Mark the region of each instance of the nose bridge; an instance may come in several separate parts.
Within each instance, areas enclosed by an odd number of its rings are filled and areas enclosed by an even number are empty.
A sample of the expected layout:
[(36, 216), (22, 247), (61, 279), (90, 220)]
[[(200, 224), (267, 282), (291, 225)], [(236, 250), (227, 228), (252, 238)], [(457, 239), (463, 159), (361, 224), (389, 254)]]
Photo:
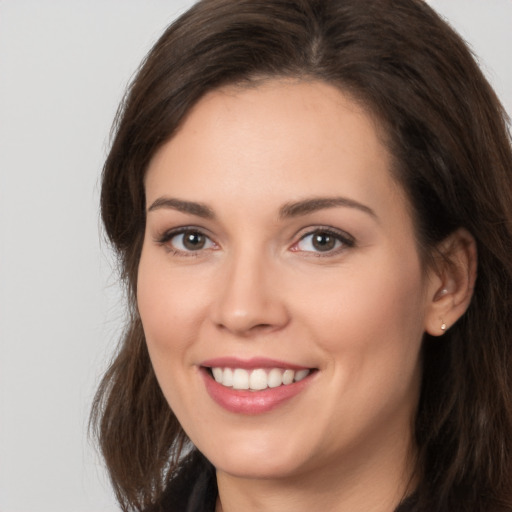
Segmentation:
[(238, 335), (246, 336), (263, 331), (267, 332), (278, 329), (285, 325), (288, 320), (288, 314), (284, 298), (276, 281), (278, 271), (272, 257), (254, 249), (254, 247), (246, 246), (233, 251), (225, 260), (225, 271), (218, 295), (214, 320), (217, 325)]

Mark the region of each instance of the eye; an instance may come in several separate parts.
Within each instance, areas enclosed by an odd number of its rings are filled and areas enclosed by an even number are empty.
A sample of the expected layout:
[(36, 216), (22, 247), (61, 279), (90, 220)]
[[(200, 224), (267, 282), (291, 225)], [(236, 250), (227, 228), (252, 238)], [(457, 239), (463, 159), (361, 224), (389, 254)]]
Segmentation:
[(172, 251), (176, 253), (186, 253), (197, 252), (203, 250), (213, 249), (217, 246), (210, 238), (200, 231), (196, 229), (189, 228), (176, 231), (166, 232), (158, 241), (160, 244), (165, 245)]
[(301, 237), (299, 241), (292, 247), (292, 250), (297, 251), (317, 253), (336, 253), (340, 250), (347, 247), (351, 247), (355, 244), (353, 238), (346, 234), (339, 233), (332, 230), (322, 229), (318, 229), (309, 233), (308, 233)]

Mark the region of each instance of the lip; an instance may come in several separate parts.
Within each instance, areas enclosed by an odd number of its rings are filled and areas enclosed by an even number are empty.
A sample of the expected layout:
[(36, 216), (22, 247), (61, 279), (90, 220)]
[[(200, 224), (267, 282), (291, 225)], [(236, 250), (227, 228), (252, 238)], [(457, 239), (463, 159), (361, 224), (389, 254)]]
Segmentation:
[(231, 357), (220, 357), (203, 361), (198, 366), (213, 368), (213, 367), (232, 368), (240, 368), (250, 370), (261, 368), (263, 369), (272, 368), (277, 368), (297, 370), (310, 369), (310, 367), (302, 366), (279, 360), (266, 358), (257, 358), (243, 359)]
[(255, 358), (247, 360), (242, 360), (235, 358), (215, 358), (201, 363), (200, 370), (207, 392), (214, 402), (229, 412), (246, 415), (257, 415), (274, 410), (296, 396), (309, 386), (316, 371), (312, 372), (302, 380), (290, 384), (258, 391), (238, 390), (224, 386), (213, 379), (209, 371), (211, 367), (255, 369), (260, 368), (278, 368), (298, 370), (311, 368), (279, 361), (263, 358)]

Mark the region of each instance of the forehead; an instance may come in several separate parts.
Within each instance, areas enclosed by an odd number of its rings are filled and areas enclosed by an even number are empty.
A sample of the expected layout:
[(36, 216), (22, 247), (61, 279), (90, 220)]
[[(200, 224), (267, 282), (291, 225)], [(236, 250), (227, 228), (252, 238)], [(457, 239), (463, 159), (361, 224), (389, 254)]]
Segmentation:
[(300, 198), (305, 195), (340, 194), (362, 202), (371, 200), (376, 208), (387, 206), (378, 204), (382, 197), (403, 193), (390, 174), (392, 158), (384, 144), (376, 121), (358, 103), (335, 87), (326, 83), (313, 81), (272, 80), (253, 86), (230, 86), (215, 90), (204, 96), (191, 110), (174, 137), (163, 146), (152, 159), (146, 177), (146, 191), (148, 201), (162, 193), (183, 195), (185, 199), (216, 201), (224, 198), (260, 201), (255, 191), (264, 192), (266, 201), (275, 196), (276, 203)]

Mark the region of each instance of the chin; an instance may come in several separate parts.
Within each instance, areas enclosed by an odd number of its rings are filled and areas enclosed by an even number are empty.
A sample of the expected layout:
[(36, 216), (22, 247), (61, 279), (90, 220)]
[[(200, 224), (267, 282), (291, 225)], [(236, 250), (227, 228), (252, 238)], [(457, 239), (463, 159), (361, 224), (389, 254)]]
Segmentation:
[(300, 464), (295, 464), (291, 461), (283, 460), (281, 456), (273, 459), (262, 456), (249, 459), (236, 454), (231, 457), (220, 457), (217, 464), (214, 459), (211, 461), (218, 471), (228, 474), (233, 477), (247, 479), (281, 479), (289, 477), (299, 472)]
[(256, 440), (254, 436), (250, 436), (245, 442), (237, 442), (233, 440), (224, 444), (204, 449), (199, 448), (202, 452), (218, 470), (236, 477), (254, 479), (272, 479), (285, 478), (301, 472), (306, 464), (307, 456), (303, 451), (304, 441), (286, 445), (279, 439), (262, 439)]

